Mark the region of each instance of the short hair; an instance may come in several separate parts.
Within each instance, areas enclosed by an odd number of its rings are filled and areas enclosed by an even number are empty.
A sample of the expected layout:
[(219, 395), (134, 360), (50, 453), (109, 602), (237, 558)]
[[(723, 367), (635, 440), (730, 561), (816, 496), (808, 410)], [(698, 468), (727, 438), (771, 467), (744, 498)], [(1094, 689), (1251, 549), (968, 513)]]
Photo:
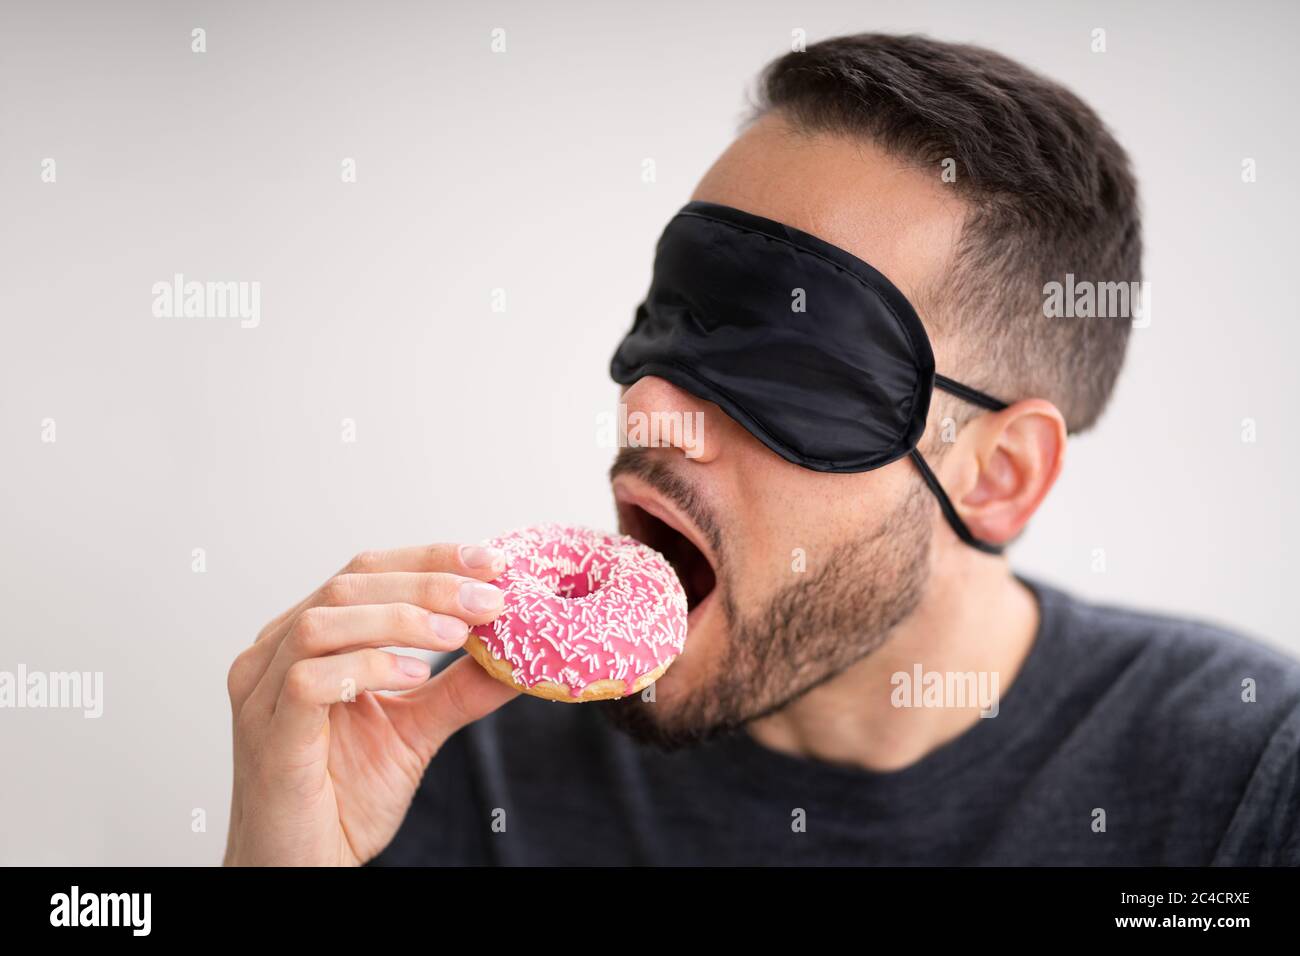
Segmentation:
[(1089, 428), (1103, 412), (1123, 363), (1131, 322), (1122, 318), (1046, 318), (1045, 285), (1073, 273), (1075, 283), (1137, 283), (1141, 276), (1141, 240), (1137, 188), (1126, 154), (1091, 108), (1066, 88), (991, 50), (913, 35), (860, 34), (826, 40), (774, 60), (762, 71), (753, 118), (775, 110), (802, 130), (864, 136), (899, 158), (954, 171), (953, 187), (971, 210), (959, 241), (952, 273), (918, 294), (917, 310), (936, 333), (954, 335), (963, 368), (939, 370), (1008, 401), (1037, 396), (1052, 401), (1061, 411), (1071, 432)]

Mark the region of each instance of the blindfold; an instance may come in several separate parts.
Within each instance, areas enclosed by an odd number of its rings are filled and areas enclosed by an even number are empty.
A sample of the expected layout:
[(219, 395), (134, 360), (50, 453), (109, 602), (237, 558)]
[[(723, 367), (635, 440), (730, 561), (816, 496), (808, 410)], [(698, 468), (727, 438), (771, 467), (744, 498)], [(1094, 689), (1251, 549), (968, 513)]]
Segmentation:
[(658, 242), (651, 288), (611, 361), (611, 375), (618, 384), (630, 385), (643, 376), (657, 376), (720, 408), (767, 447), (790, 462), (819, 472), (850, 473), (869, 471), (908, 455), (937, 499), (947, 522), (964, 542), (985, 552), (999, 553), (1001, 548), (974, 538), (917, 449), (936, 387), (989, 410), (1005, 409), (1006, 404), (936, 373), (933, 352), (922, 323), (906, 297), (872, 266), (841, 249), (797, 229), (729, 207), (697, 201), (687, 204), (669, 223)]

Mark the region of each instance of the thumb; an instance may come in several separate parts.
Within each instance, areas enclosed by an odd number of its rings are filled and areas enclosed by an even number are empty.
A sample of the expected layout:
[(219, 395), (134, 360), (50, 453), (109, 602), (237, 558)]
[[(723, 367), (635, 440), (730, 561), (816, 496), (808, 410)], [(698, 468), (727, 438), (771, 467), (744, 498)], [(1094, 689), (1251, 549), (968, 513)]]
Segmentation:
[(448, 666), (418, 689), (404, 695), (405, 710), (411, 721), (412, 734), (407, 740), (417, 741), (425, 760), (431, 759), (450, 736), (463, 727), (491, 713), (518, 695), (519, 691), (498, 681), (490, 675), (472, 658), (465, 656)]

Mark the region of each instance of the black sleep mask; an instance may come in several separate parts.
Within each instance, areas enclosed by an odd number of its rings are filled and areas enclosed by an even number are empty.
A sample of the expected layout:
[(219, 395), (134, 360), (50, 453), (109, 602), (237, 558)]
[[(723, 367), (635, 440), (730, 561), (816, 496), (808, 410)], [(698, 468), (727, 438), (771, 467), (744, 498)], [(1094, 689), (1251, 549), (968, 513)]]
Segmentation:
[(924, 429), (935, 386), (992, 411), (1006, 404), (935, 373), (933, 352), (921, 321), (904, 295), (877, 270), (848, 252), (792, 227), (725, 206), (697, 201), (688, 203), (667, 225), (658, 243), (650, 291), (610, 363), (614, 381), (626, 386), (645, 376), (657, 376), (721, 408), (762, 443), (788, 461), (820, 472), (861, 473), (910, 455), (939, 502), (946, 519), (964, 542), (992, 554), (1002, 549), (972, 537), (916, 448)]

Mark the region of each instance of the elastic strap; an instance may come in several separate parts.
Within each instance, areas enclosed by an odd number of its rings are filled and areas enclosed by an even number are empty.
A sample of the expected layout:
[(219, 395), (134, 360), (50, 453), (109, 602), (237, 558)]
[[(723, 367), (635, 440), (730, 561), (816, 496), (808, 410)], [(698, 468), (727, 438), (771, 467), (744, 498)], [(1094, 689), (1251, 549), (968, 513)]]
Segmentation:
[(1008, 407), (1007, 403), (1003, 402), (984, 393), (942, 375), (935, 374), (935, 387), (943, 390), (970, 403), (992, 411), (1001, 411)]
[(954, 532), (966, 544), (982, 552), (995, 555), (1003, 553), (1003, 546), (988, 543), (976, 538), (962, 520), (934, 474), (918, 450), (913, 449), (910, 455), (925, 482), (938, 501), (941, 511)]
[[(936, 498), (943, 515), (958, 538), (966, 544), (982, 552), (994, 555), (1003, 554), (1003, 546), (982, 541), (974, 536), (961, 518), (935, 475), (916, 448), (909, 453), (924, 481)], [(1001, 411), (1008, 407), (1006, 403), (946, 377), (935, 374), (935, 386), (974, 405), (993, 411)]]

